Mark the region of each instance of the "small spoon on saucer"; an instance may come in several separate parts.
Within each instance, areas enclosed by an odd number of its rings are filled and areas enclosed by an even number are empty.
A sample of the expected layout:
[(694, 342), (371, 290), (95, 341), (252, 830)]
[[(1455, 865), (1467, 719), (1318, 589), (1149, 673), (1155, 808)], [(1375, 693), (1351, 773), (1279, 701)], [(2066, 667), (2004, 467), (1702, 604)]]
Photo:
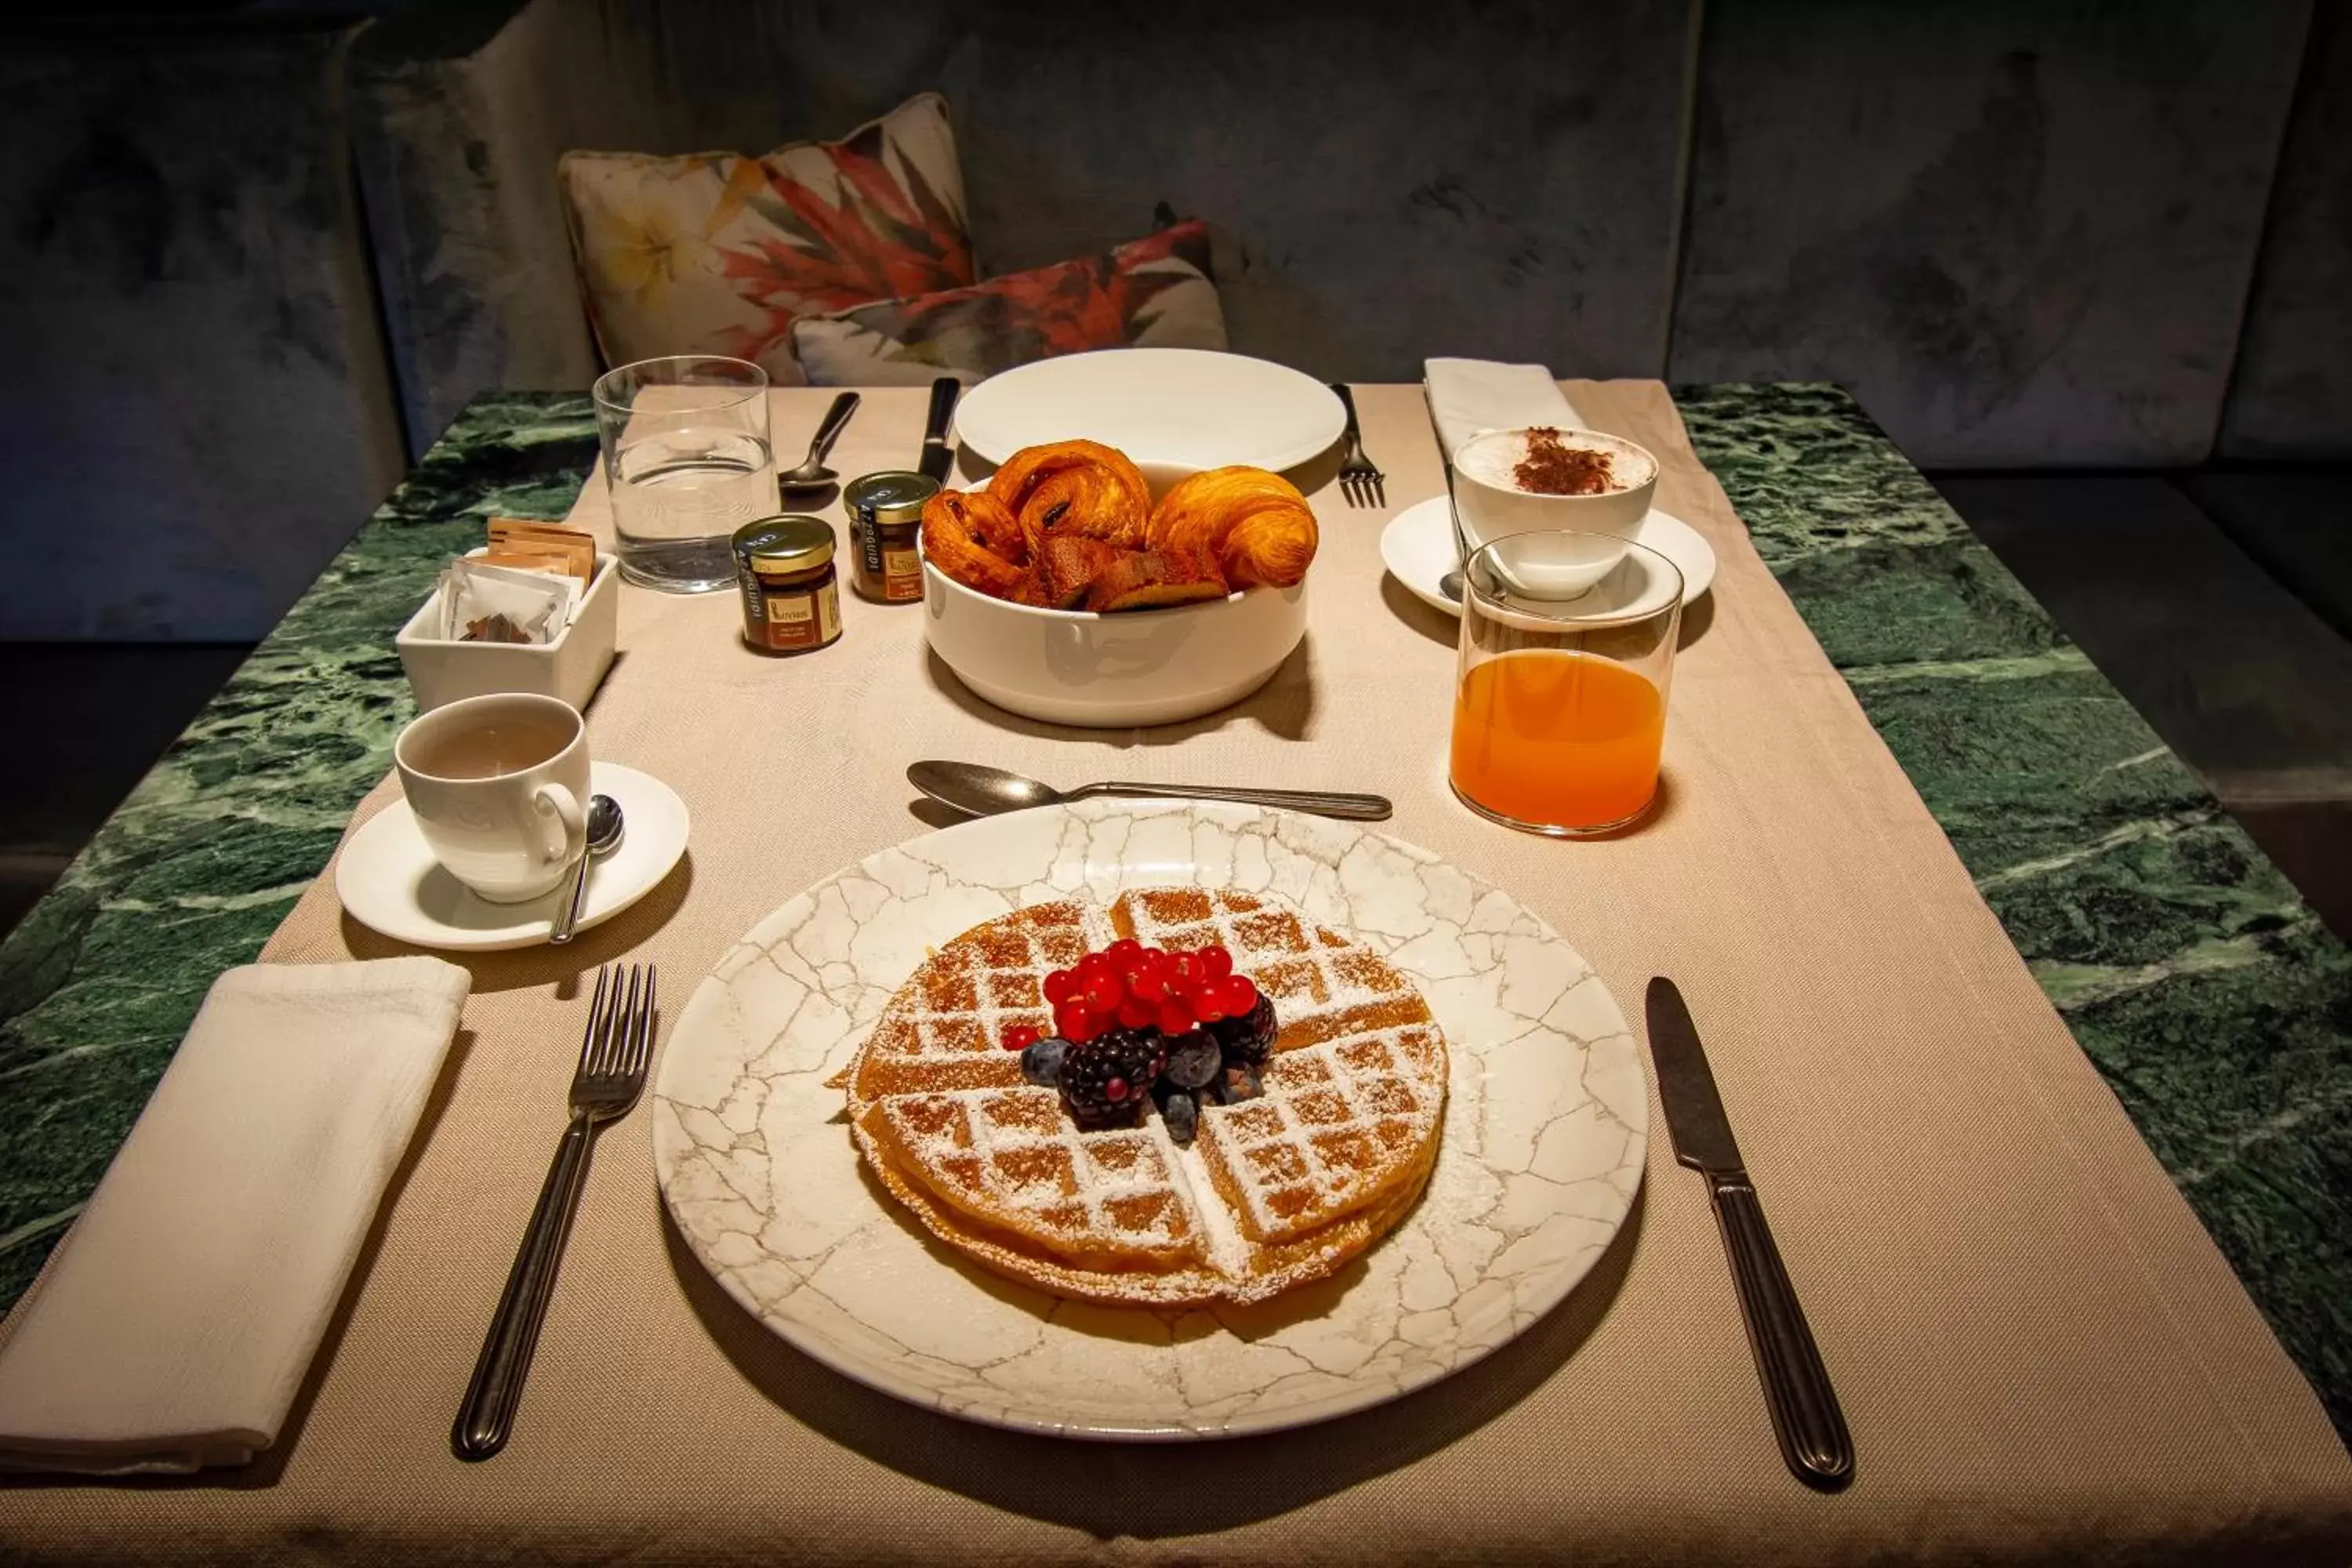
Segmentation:
[(1105, 795), (1171, 799), (1207, 799), (1271, 806), (1352, 820), (1384, 820), (1391, 815), (1391, 804), (1386, 797), (1373, 795), (1205, 785), (1192, 786), (1120, 782), (1093, 783), (1065, 791), (1004, 770), (974, 763), (931, 760), (910, 764), (906, 776), (923, 794), (971, 816), (986, 816)]
[(824, 458), (859, 405), (860, 395), (855, 392), (844, 392), (835, 399), (814, 437), (803, 464), (779, 475), (780, 491), (815, 490), (835, 482), (838, 476), (824, 464)]
[(552, 944), (561, 945), (571, 941), (584, 903), (584, 894), (591, 861), (608, 852), (621, 840), (625, 816), (617, 801), (610, 795), (600, 794), (593, 795), (587, 815), (585, 849), (578, 860), (571, 885), (548, 940)]
[(1437, 586), (1441, 595), (1455, 605), (1463, 604), (1465, 580), (1462, 567), (1471, 552), (1462, 525), (1454, 493), (1453, 469), (1449, 462), (1446, 471), (1448, 510), (1456, 552), (1456, 566), (1440, 577)]

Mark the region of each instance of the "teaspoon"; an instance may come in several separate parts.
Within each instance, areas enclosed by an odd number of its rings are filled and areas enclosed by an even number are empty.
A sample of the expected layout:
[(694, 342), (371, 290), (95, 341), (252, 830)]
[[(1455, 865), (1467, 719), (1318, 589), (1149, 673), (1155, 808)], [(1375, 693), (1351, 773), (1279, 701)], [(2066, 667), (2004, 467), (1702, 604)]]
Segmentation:
[(860, 395), (855, 392), (844, 392), (834, 401), (814, 437), (803, 464), (778, 476), (780, 489), (784, 491), (816, 489), (834, 482), (838, 476), (823, 463), (825, 455), (860, 404)]
[(908, 769), (908, 780), (925, 795), (970, 815), (983, 816), (1058, 804), (1100, 795), (1215, 800), (1272, 806), (1353, 820), (1386, 820), (1392, 813), (1391, 802), (1378, 795), (1198, 785), (1173, 785), (1124, 782), (1092, 783), (1065, 792), (1008, 771), (974, 763), (933, 760), (916, 763)]
[(591, 862), (614, 847), (622, 837), (624, 824), (622, 808), (614, 798), (599, 793), (592, 797), (586, 821), (586, 845), (577, 863), (568, 894), (548, 939), (551, 944), (562, 944), (571, 941), (584, 903), (584, 895)]

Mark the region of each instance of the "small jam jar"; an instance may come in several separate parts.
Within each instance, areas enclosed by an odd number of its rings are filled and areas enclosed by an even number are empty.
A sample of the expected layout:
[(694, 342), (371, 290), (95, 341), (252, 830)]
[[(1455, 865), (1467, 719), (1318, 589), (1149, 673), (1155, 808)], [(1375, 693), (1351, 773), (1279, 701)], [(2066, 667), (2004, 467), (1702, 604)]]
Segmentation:
[(923, 573), (919, 549), (920, 520), (925, 503), (940, 491), (940, 482), (916, 471), (887, 470), (865, 475), (847, 485), (842, 498), (853, 529), (853, 582), (860, 595), (882, 604), (918, 604), (924, 596)]
[(759, 521), (737, 530), (731, 538), (743, 604), (745, 640), (754, 647), (776, 653), (803, 652), (829, 646), (842, 634), (834, 531), (822, 518), (785, 514)]

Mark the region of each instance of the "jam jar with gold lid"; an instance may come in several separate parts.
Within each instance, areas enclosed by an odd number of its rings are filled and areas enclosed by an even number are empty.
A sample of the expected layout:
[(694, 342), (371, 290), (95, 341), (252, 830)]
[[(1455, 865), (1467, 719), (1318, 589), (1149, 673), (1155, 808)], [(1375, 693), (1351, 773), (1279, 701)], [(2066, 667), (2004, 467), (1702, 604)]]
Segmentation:
[(907, 604), (921, 602), (924, 587), (919, 541), (923, 506), (941, 489), (939, 482), (917, 471), (887, 470), (866, 474), (847, 485), (842, 498), (852, 526), (852, 578), (859, 595), (878, 603)]
[(823, 519), (802, 515), (782, 515), (746, 524), (731, 537), (743, 606), (745, 640), (758, 649), (779, 653), (804, 652), (829, 646), (842, 635), (834, 529)]

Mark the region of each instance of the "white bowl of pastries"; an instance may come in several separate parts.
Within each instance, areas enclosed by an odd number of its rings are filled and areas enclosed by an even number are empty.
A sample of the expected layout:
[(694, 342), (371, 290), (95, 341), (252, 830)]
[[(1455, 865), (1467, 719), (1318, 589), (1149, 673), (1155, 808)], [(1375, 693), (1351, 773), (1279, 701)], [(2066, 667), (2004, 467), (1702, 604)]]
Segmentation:
[(1196, 471), (1138, 464), (1115, 447), (1070, 440), (1015, 451), (979, 489), (944, 490), (926, 507), (922, 526), (928, 644), (970, 690), (1003, 710), (1048, 722), (1101, 728), (1160, 724), (1192, 718), (1239, 701), (1266, 683), (1300, 641), (1306, 626), (1306, 574), (1318, 543), (1315, 518), (1297, 489), (1269, 470), (1241, 467)]

